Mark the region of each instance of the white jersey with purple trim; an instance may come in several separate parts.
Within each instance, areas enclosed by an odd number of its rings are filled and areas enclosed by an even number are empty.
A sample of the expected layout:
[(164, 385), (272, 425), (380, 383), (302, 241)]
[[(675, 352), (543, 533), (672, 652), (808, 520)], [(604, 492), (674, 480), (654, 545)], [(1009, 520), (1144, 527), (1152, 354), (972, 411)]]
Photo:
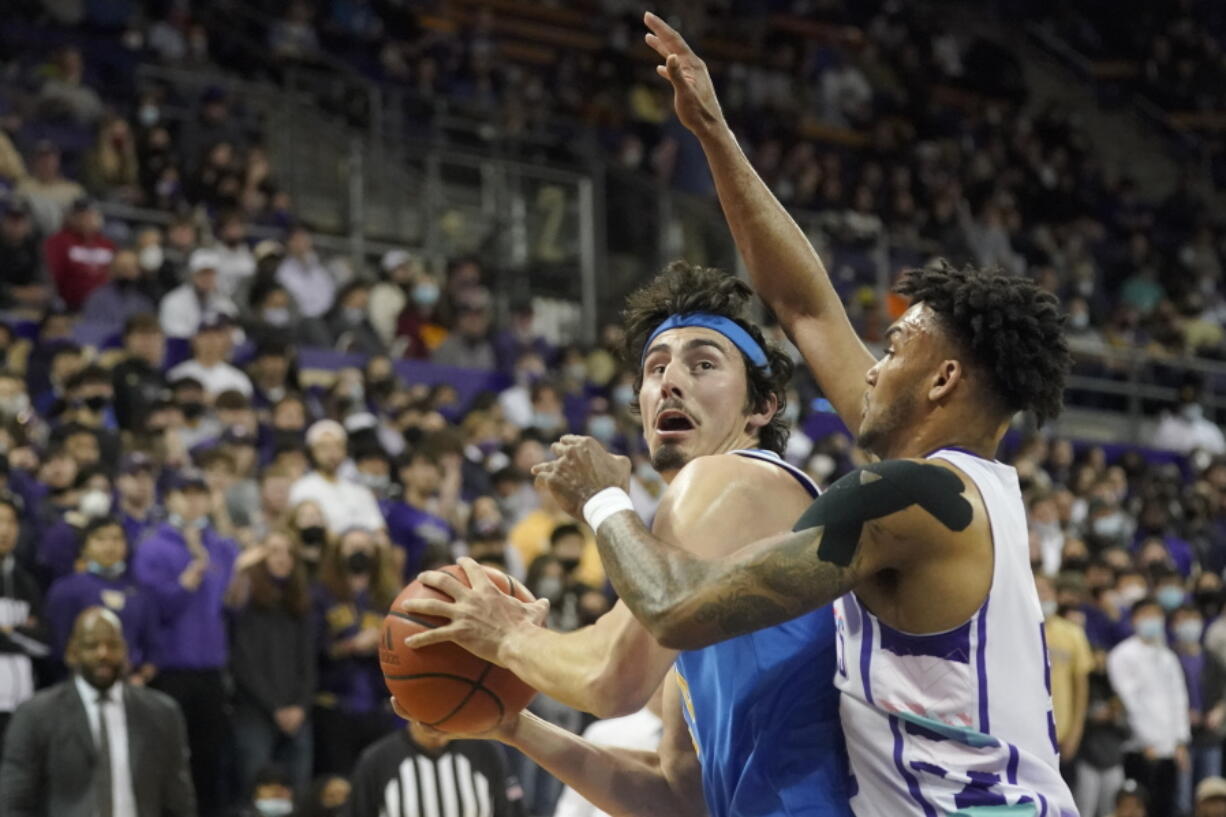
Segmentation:
[(912, 636), (881, 623), (851, 592), (834, 603), (839, 652), (835, 681), (840, 690), (840, 715), (855, 781), (851, 805), (856, 817), (943, 817), (947, 815), (995, 817), (1077, 817), (1073, 796), (1059, 773), (1043, 617), (1031, 573), (1025, 509), (1015, 469), (956, 449), (942, 449), (928, 456), (950, 462), (976, 485), (988, 515), (994, 550), (993, 580), (985, 603), (967, 622), (945, 633)]

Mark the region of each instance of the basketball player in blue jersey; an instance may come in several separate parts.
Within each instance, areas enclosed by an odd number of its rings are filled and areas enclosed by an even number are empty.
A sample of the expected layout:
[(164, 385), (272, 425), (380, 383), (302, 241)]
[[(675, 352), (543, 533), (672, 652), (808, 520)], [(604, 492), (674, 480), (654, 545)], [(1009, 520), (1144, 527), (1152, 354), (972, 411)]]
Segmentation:
[(536, 469), (566, 510), (584, 514), (596, 532), (603, 563), (622, 600), (664, 646), (695, 651), (834, 603), (839, 651), (834, 683), (841, 692), (840, 713), (855, 782), (851, 804), (857, 817), (972, 815), (1068, 817), (1077, 810), (1059, 773), (1043, 618), (1030, 573), (1026, 518), (1017, 473), (992, 458), (1015, 413), (1031, 410), (1040, 422), (1058, 414), (1070, 361), (1058, 301), (1028, 279), (937, 263), (904, 274), (897, 289), (913, 303), (886, 334), (887, 354), (877, 361), (858, 339), (817, 256), (800, 230), (752, 169), (723, 120), (706, 67), (665, 22), (648, 14), (648, 43), (666, 60), (658, 71), (672, 83), (679, 118), (697, 136), (709, 160), (722, 206), (758, 291), (775, 312), (859, 444), (880, 459), (840, 479), (801, 516), (792, 533), (766, 539), (721, 559), (703, 559), (651, 534), (628, 508), (624, 490), (629, 465), (587, 438), (565, 438), (554, 447), (559, 458)]
[[(662, 817), (848, 817), (848, 773), (838, 720), (837, 693), (829, 682), (835, 671), (835, 629), (831, 607), (706, 649), (682, 653), (660, 646), (621, 603), (593, 626), (565, 635), (536, 626), (535, 609), (499, 593), (472, 561), (462, 560), (474, 589), (443, 573), (425, 572), (420, 579), (453, 598), (454, 602), (411, 603), (405, 610), (450, 618), (451, 623), (407, 640), (413, 647), (451, 639), (482, 657), (508, 667), (535, 688), (570, 705), (606, 716), (636, 710), (664, 680), (664, 735), (658, 754), (596, 747), (527, 713), (510, 721), (494, 735), (524, 752), (607, 813)], [(766, 344), (760, 330), (743, 317), (750, 289), (729, 275), (678, 263), (628, 299), (625, 315), (628, 360), (639, 369), (637, 402), (654, 468), (670, 483), (653, 523), (654, 534), (707, 560), (725, 556), (755, 539), (788, 530), (818, 492), (811, 480), (779, 459), (789, 430), (781, 414), (792, 366), (784, 353)], [(664, 679), (675, 662), (675, 677)]]

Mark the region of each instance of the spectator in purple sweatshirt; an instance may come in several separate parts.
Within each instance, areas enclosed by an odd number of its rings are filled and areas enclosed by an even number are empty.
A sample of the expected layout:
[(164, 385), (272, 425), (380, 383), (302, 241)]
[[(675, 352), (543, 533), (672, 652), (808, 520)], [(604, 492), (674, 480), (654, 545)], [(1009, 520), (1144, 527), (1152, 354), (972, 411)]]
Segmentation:
[[(155, 473), (157, 469), (156, 463), (146, 453), (134, 452), (123, 457), (119, 475), (116, 480), (117, 496), (117, 515), (125, 531), (130, 552), (134, 554), (144, 535), (154, 529), (161, 520), (161, 510), (156, 501), (157, 497)], [(129, 652), (131, 655), (131, 640), (129, 636)]]
[(77, 616), (88, 607), (101, 606), (114, 612), (121, 621), (132, 672), (131, 680), (138, 683), (149, 682), (155, 673), (152, 657), (157, 615), (154, 599), (129, 576), (126, 562), (128, 546), (123, 525), (112, 516), (90, 521), (83, 532), (81, 556), (85, 569), (60, 578), (52, 584), (44, 605), (55, 655), (62, 660)]
[(378, 544), (371, 530), (351, 527), (325, 549), (315, 593), (320, 659), (319, 683), (315, 716), (316, 772), (348, 774), (363, 749), (397, 726), (387, 704), (388, 696), (376, 654), (383, 617), (400, 589), (400, 582), (391, 558), (390, 547)]
[(154, 685), (177, 701), (185, 715), (191, 752), (191, 766), (201, 817), (217, 815), (222, 805), (222, 756), (226, 720), (223, 672), (228, 660), (228, 640), (223, 612), (226, 595), (233, 576), (239, 546), (218, 534), (209, 524), (210, 492), (201, 473), (188, 470), (179, 472), (170, 484), (166, 499), (168, 521), (150, 531), (135, 554), (133, 569), (136, 581), (156, 598), (160, 616), (154, 662), (159, 669)]

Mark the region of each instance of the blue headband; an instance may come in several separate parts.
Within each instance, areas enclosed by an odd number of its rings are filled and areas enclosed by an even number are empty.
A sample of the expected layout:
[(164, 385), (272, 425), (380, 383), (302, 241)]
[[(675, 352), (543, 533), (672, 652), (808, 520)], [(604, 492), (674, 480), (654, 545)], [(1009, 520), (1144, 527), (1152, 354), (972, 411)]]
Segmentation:
[(651, 334), (644, 345), (640, 366), (641, 367), (656, 338), (663, 333), (672, 329), (688, 327), (698, 327), (712, 330), (724, 336), (736, 346), (749, 360), (758, 369), (769, 369), (769, 362), (766, 352), (743, 328), (730, 318), (710, 313), (689, 313), (687, 314), (674, 314), (662, 322)]

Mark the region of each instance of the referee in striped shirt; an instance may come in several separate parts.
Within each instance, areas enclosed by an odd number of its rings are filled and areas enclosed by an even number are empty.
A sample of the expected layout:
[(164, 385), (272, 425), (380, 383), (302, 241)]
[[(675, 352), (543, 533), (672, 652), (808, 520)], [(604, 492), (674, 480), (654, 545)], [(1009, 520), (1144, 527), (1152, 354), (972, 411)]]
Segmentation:
[(348, 806), (348, 817), (524, 817), (521, 786), (509, 775), (500, 744), (494, 742), (473, 740), (453, 740), (441, 733), (410, 724), (407, 728), (396, 731), (367, 748), (360, 758), (352, 776), (352, 790)]

